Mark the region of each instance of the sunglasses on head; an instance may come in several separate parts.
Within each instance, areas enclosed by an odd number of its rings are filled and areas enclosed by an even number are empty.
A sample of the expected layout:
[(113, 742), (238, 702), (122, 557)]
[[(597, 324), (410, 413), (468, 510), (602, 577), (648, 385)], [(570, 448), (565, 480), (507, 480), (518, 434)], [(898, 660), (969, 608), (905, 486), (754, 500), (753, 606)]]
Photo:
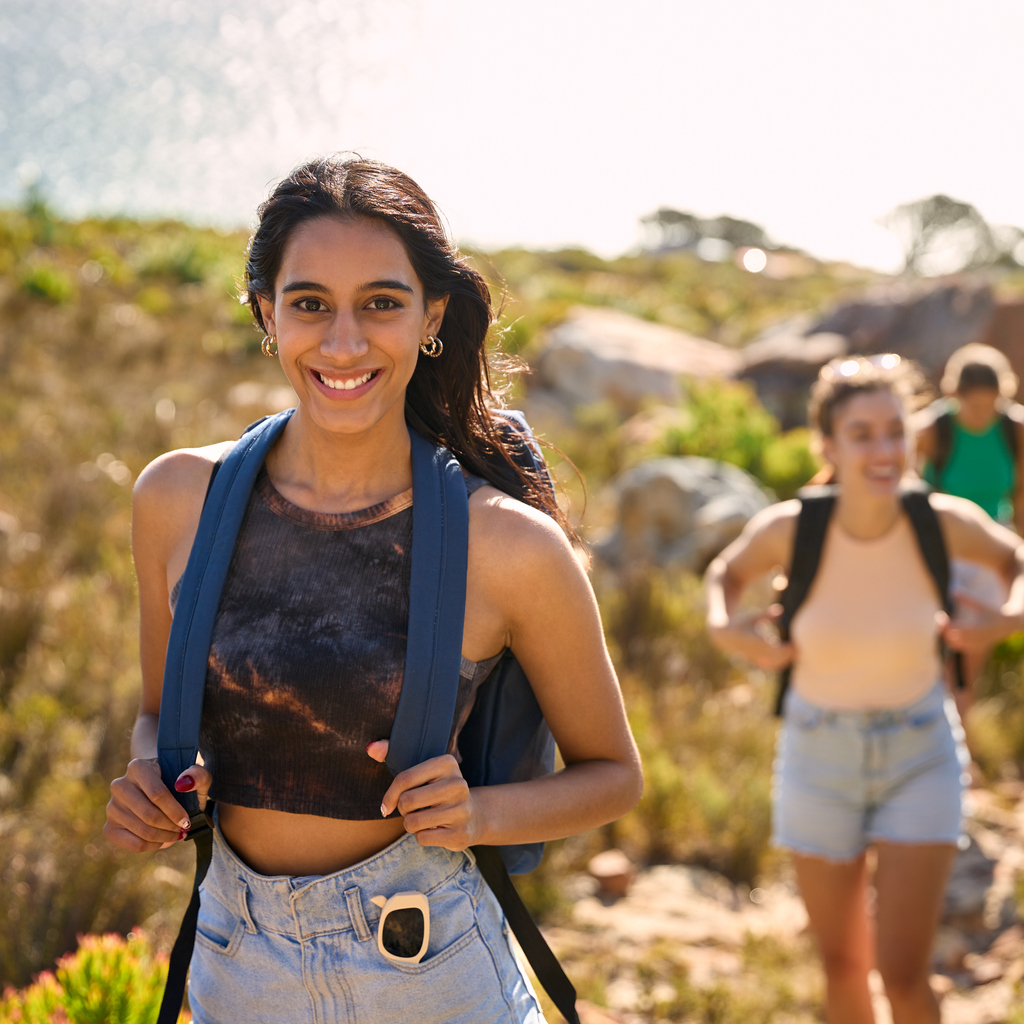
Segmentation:
[(884, 353), (865, 356), (833, 359), (821, 369), (820, 374), (826, 380), (838, 380), (855, 375), (865, 362), (878, 369), (892, 370), (902, 362), (900, 355), (893, 353)]
[(382, 910), (377, 929), (377, 942), (379, 950), (385, 958), (398, 963), (419, 963), (428, 948), (430, 926), (428, 905), (426, 895), (417, 891), (405, 891), (387, 898), (379, 895), (371, 898), (371, 902)]

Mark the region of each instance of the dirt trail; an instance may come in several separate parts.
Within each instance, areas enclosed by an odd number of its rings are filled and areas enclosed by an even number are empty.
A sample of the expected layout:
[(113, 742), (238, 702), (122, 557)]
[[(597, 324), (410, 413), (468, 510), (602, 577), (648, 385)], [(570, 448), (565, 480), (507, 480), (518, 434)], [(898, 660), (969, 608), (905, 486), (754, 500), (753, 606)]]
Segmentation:
[[(570, 924), (546, 932), (584, 997), (583, 1024), (699, 1019), (734, 1021), (781, 1020), (800, 1024), (818, 1019), (822, 983), (806, 929), (806, 914), (791, 882), (783, 881), (751, 892), (710, 871), (686, 866), (658, 866), (639, 872), (626, 896), (611, 901), (587, 894), (573, 904)], [(1024, 874), (1024, 785), (1008, 784), (995, 791), (979, 789), (969, 793), (969, 845), (958, 855), (933, 956), (933, 985), (942, 996), (943, 1024), (1003, 1024), (1024, 1001), (1024, 933), (1017, 906)], [(892, 1024), (879, 977), (872, 976), (878, 1024)], [(717, 1016), (709, 1015), (712, 998), (717, 999)]]

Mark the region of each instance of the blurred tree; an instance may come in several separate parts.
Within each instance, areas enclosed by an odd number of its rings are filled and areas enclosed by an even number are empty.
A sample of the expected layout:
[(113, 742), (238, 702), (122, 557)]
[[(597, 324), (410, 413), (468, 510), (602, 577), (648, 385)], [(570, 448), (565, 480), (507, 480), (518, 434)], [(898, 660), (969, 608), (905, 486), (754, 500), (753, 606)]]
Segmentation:
[(993, 230), (973, 205), (942, 194), (935, 195), (899, 205), (883, 219), (883, 224), (898, 236), (904, 251), (904, 272), (915, 274), (935, 274), (991, 265), (998, 260), (1000, 253)]
[(672, 249), (692, 247), (701, 238), (700, 221), (694, 214), (665, 207), (661, 207), (653, 213), (641, 218), (641, 223), (652, 243), (644, 247), (650, 249)]
[(710, 218), (700, 218), (693, 214), (663, 206), (653, 213), (641, 218), (641, 224), (648, 240), (645, 248), (652, 250), (693, 249), (703, 239), (723, 241), (733, 248), (746, 247), (773, 248), (764, 229), (757, 224), (727, 215)]

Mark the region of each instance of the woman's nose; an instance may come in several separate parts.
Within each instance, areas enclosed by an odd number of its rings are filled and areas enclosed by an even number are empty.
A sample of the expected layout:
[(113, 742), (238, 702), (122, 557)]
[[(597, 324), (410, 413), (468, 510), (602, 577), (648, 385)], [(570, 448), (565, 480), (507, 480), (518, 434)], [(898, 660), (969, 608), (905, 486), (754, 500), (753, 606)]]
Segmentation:
[(363, 355), (368, 349), (368, 341), (356, 318), (340, 314), (332, 319), (326, 333), (321, 342), (321, 351), (335, 357), (349, 357)]

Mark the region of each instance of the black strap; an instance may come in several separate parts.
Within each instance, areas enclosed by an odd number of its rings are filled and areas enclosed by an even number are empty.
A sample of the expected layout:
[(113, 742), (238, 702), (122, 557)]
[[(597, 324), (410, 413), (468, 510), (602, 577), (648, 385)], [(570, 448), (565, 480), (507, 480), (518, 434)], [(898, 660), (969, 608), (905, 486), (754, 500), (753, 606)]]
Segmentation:
[[(781, 597), (783, 611), (778, 623), (780, 638), (784, 641), (790, 640), (790, 628), (796, 613), (806, 599), (817, 572), (828, 526), (836, 500), (836, 488), (831, 485), (817, 488), (806, 488), (801, 494), (801, 505), (795, 532), (792, 559), (786, 588)], [(791, 667), (787, 666), (780, 672), (775, 714), (779, 717), (783, 712), (785, 696), (790, 684)]]
[(156, 1024), (177, 1024), (183, 1004), (187, 975), (193, 951), (200, 903), (200, 887), (212, 860), (212, 831), (204, 818), (201, 827), (195, 822), (192, 827), (198, 831), (193, 836), (197, 857), (196, 870), (191, 897), (170, 956), (167, 979)]
[(953, 413), (947, 408), (934, 419), (935, 437), (935, 450), (931, 459), (936, 485), (941, 491), (942, 488), (942, 475), (951, 455), (953, 440)]
[(1003, 411), (1000, 415), (1000, 423), (1006, 445), (1011, 456), (1014, 467), (1014, 476), (1016, 481), (1016, 471), (1019, 455), (1019, 441), (1017, 423), (1007, 412)]
[(520, 945), (538, 980), (569, 1024), (580, 1024), (576, 1008), (577, 992), (533, 920), (513, 884), (497, 847), (473, 846), (472, 850), (481, 874), (495, 895)]
[[(948, 552), (938, 516), (928, 499), (928, 490), (922, 486), (904, 488), (901, 494), (903, 507), (911, 522), (924, 561), (935, 583), (944, 609), (951, 618), (956, 613), (950, 586), (950, 568)], [(961, 652), (952, 652), (952, 659), (955, 685), (959, 689), (964, 689), (966, 682), (963, 669), (963, 658)], [(950, 654), (940, 641), (940, 650), (944, 658)]]

